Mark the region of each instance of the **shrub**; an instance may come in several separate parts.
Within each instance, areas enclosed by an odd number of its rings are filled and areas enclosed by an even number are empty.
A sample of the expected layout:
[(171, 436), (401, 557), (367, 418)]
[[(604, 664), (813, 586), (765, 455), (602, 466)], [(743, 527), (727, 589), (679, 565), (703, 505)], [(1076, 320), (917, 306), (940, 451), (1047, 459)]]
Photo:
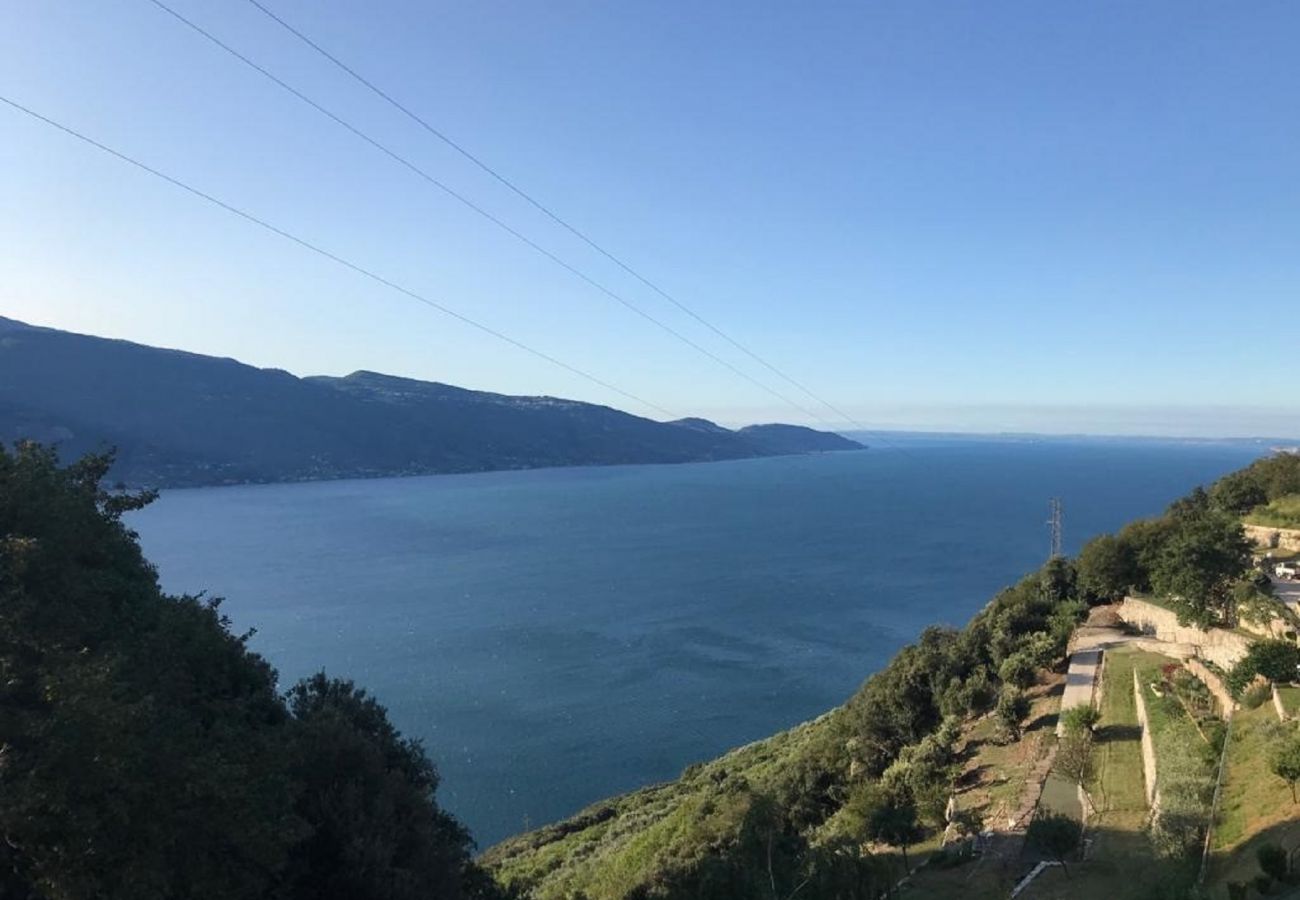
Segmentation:
[(1101, 715), (1098, 709), (1089, 705), (1074, 706), (1062, 714), (1060, 719), (1066, 732), (1092, 731), (1100, 719)]
[(1246, 689), (1242, 694), (1241, 700), (1243, 705), (1248, 709), (1256, 709), (1271, 699), (1271, 685), (1262, 682), (1253, 685)]
[(1023, 691), (1011, 685), (1006, 685), (1000, 694), (996, 708), (996, 713), (999, 725), (1005, 736), (1013, 740), (1019, 737), (1021, 724), (1030, 712), (1030, 701)]
[(1026, 651), (1020, 651), (1007, 657), (999, 668), (999, 677), (1005, 683), (1021, 688), (1032, 686), (1036, 680), (1036, 668), (1033, 661)]

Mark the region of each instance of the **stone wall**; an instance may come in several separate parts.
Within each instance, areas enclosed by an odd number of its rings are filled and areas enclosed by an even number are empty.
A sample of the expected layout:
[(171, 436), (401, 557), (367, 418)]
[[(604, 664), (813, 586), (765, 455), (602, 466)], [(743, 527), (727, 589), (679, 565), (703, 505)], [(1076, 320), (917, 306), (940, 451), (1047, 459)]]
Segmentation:
[(1148, 804), (1154, 813), (1159, 807), (1156, 760), (1153, 739), (1149, 729), (1143, 688), (1137, 670), (1133, 670), (1133, 686), (1137, 716), (1141, 731), (1141, 745), (1145, 791)]
[(1198, 656), (1228, 671), (1247, 654), (1250, 644), (1249, 638), (1234, 632), (1216, 628), (1206, 630), (1179, 624), (1175, 613), (1153, 603), (1128, 596), (1118, 605), (1117, 613), (1122, 620), (1143, 634), (1168, 642), (1191, 645)]
[(1300, 529), (1288, 529), (1246, 524), (1244, 528), (1247, 537), (1259, 547), (1264, 548), (1273, 548), (1292, 551), (1300, 550)]
[(1239, 625), (1242, 629), (1266, 638), (1281, 639), (1286, 639), (1289, 631), (1293, 636), (1296, 628), (1289, 622), (1279, 617), (1275, 617), (1262, 624), (1249, 621), (1244, 616), (1239, 618)]
[(1236, 703), (1223, 681), (1217, 673), (1207, 667), (1197, 659), (1190, 659), (1185, 661), (1185, 665), (1189, 672), (1206, 685), (1216, 700), (1219, 714), (1225, 720), (1229, 719), (1236, 707)]

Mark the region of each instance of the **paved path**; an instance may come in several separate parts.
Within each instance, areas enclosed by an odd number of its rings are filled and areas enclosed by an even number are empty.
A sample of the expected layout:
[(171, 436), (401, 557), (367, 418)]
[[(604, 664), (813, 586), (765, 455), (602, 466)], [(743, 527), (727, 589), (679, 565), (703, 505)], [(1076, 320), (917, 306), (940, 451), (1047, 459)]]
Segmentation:
[[(1086, 625), (1077, 628), (1071, 639), (1071, 654), (1060, 709), (1062, 716), (1067, 710), (1080, 706), (1092, 705), (1104, 649), (1126, 642), (1131, 639), (1117, 627)], [(1063, 722), (1059, 717), (1056, 731), (1059, 737), (1063, 732)]]

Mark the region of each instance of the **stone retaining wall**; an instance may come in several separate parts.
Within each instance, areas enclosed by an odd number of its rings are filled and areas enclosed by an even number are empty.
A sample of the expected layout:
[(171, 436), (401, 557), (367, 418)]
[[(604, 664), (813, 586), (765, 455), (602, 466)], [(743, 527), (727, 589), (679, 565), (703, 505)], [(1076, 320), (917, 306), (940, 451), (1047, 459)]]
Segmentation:
[(1154, 814), (1159, 806), (1159, 796), (1157, 778), (1156, 758), (1153, 739), (1149, 729), (1143, 688), (1137, 670), (1133, 670), (1133, 685), (1138, 722), (1141, 728), (1141, 743), (1145, 792), (1148, 804)]
[(1300, 529), (1289, 529), (1247, 524), (1243, 526), (1247, 537), (1259, 547), (1264, 548), (1274, 548), (1291, 551), (1300, 550)]
[(1208, 688), (1217, 701), (1219, 716), (1225, 720), (1229, 719), (1236, 708), (1236, 703), (1220, 676), (1215, 672), (1196, 659), (1185, 660), (1185, 667)]
[(1263, 623), (1252, 622), (1242, 617), (1238, 623), (1242, 629), (1266, 638), (1281, 639), (1286, 639), (1290, 631), (1294, 637), (1295, 628), (1291, 623), (1279, 617), (1274, 617)]
[(1169, 642), (1192, 645), (1197, 655), (1225, 670), (1229, 670), (1247, 654), (1250, 644), (1249, 639), (1237, 633), (1218, 628), (1204, 629), (1179, 624), (1175, 613), (1151, 602), (1127, 596), (1118, 606), (1116, 611), (1121, 620), (1138, 629), (1142, 633)]

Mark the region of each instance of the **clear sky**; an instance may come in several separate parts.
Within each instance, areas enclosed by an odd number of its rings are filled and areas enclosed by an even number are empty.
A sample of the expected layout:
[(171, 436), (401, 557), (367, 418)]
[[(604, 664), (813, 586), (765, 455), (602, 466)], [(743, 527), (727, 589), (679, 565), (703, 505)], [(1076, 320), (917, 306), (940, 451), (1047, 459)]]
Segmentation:
[[(769, 3), (264, 0), (274, 9), (724, 330), (867, 426), (1300, 436), (1296, 359), (1300, 340), (1300, 7), (1292, 3)], [(0, 35), (0, 92), (673, 412), (730, 422), (811, 420), (623, 309), (231, 58), (145, 0), (9, 3)], [(564, 395), (648, 411), (291, 245), (0, 106), (0, 314), (40, 324), (225, 356), (305, 374), (371, 369), (497, 391)], [(597, 255), (279, 29), (245, 0), (167, 0), (178, 10), (562, 257), (757, 378), (799, 395)]]

